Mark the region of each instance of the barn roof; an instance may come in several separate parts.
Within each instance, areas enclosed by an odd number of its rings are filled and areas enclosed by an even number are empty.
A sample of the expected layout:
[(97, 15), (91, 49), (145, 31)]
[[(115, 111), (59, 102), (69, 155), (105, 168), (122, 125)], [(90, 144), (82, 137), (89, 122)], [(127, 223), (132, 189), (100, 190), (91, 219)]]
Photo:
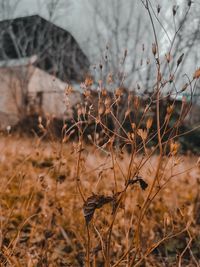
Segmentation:
[(64, 81), (78, 81), (82, 80), (89, 67), (89, 62), (86, 56), (83, 52), (73, 36), (68, 32), (43, 18), (38, 15), (34, 15), (32, 16), (22, 17), (11, 20), (6, 20), (0, 21), (0, 61), (15, 60), (19, 60), (22, 58), (29, 58), (36, 54), (37, 57), (36, 66), (51, 74), (53, 74)]

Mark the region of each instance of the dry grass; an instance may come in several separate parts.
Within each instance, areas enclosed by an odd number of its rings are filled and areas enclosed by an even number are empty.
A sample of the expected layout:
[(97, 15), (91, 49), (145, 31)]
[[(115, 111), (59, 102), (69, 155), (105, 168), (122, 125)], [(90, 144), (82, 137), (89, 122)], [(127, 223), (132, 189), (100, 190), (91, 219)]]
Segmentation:
[[(37, 139), (21, 139), (10, 136), (0, 138), (0, 147), (1, 151), (0, 162), (1, 183), (0, 188), (1, 197), (0, 204), (0, 227), (1, 266), (84, 266), (87, 244), (86, 226), (82, 208), (83, 204), (76, 185), (76, 159), (78, 155), (75, 144), (66, 144), (62, 149), (62, 156), (59, 143), (41, 142)], [(181, 262), (182, 266), (196, 266), (200, 264), (199, 253), (200, 237), (198, 233), (200, 221), (198, 213), (200, 202), (199, 170), (195, 166), (197, 158), (183, 156), (179, 157), (175, 156), (164, 160), (167, 165), (161, 168), (166, 174), (164, 181), (172, 174), (173, 178), (151, 203), (141, 223), (142, 234), (141, 243), (141, 254), (145, 259), (137, 266), (175, 266)], [(137, 228), (137, 217), (141, 206), (149, 190), (150, 186), (143, 192), (137, 184), (131, 186), (123, 197), (113, 229), (111, 243), (111, 263), (113, 267), (129, 246), (129, 243)], [(113, 167), (112, 158), (105, 155), (91, 147), (84, 145), (81, 156), (80, 163), (82, 188), (85, 199), (93, 194), (112, 196), (115, 183), (113, 175)], [(106, 234), (109, 224), (112, 219), (112, 204), (107, 204), (100, 209), (96, 210), (90, 228), (91, 235), (90, 246), (90, 256), (93, 266), (104, 266), (104, 260), (101, 246)], [(127, 171), (130, 154), (115, 155), (115, 173), (118, 191), (124, 187), (124, 175)], [(151, 158), (145, 166), (140, 170), (140, 174), (147, 183), (151, 186), (158, 161), (156, 156)], [(138, 155), (133, 164), (137, 165), (141, 159)], [(156, 243), (165, 238), (170, 241), (163, 241), (160, 245)], [(117, 266), (128, 266), (123, 261)]]

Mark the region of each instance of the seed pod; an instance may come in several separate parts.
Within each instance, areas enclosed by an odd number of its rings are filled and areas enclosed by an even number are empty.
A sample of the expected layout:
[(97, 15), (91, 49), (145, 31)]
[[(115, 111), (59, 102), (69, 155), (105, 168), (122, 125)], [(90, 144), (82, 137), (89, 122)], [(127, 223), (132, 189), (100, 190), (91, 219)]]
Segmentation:
[(131, 123), (131, 126), (133, 130), (136, 128), (136, 124), (135, 123)]
[(193, 76), (194, 79), (196, 79), (200, 78), (200, 68), (196, 70)]
[(128, 109), (125, 113), (125, 119), (128, 115), (129, 117), (130, 111), (130, 109)]
[(190, 7), (192, 3), (192, 1), (190, 0), (188, 0), (188, 6)]
[(155, 43), (153, 43), (152, 46), (152, 52), (154, 56), (155, 56), (157, 52), (157, 48)]
[(174, 17), (176, 15), (178, 7), (177, 5), (173, 5), (172, 12)]
[(86, 77), (85, 82), (86, 87), (88, 87), (92, 85), (93, 83), (93, 81), (91, 77)]
[(86, 89), (83, 94), (85, 94), (83, 95), (87, 98), (91, 95), (91, 91), (88, 89)]
[(187, 83), (185, 83), (181, 90), (181, 92), (184, 92), (187, 88), (189, 84)]
[(134, 99), (134, 108), (137, 110), (139, 107), (139, 97), (137, 95)]
[(127, 56), (127, 52), (128, 53), (127, 49), (125, 49), (124, 54), (124, 58), (128, 57)]
[(159, 83), (162, 79), (162, 77), (161, 72), (158, 72), (157, 76), (157, 80)]
[(182, 53), (182, 55), (178, 58), (177, 63), (177, 68), (179, 66), (183, 59), (184, 55), (184, 53)]
[(152, 127), (153, 120), (150, 116), (150, 119), (149, 117), (146, 124), (146, 128), (149, 129)]
[(141, 137), (144, 142), (147, 138), (147, 131), (142, 129), (138, 129), (137, 133), (139, 137), (140, 136)]
[(102, 103), (100, 103), (98, 109), (98, 113), (99, 115), (103, 115), (103, 114), (105, 111), (105, 105)]
[(109, 84), (113, 83), (113, 77), (111, 73), (109, 73), (107, 79), (107, 83)]
[(108, 107), (111, 105), (111, 101), (112, 102), (110, 97), (106, 97), (105, 102), (105, 106)]
[(103, 88), (101, 92), (102, 96), (106, 96), (107, 95), (107, 91), (106, 88)]
[(171, 105), (167, 107), (167, 114), (171, 114), (173, 111), (174, 107), (175, 106)]
[(161, 7), (158, 3), (157, 8), (157, 12), (159, 15), (161, 8)]
[(165, 54), (166, 59), (168, 63), (171, 61), (171, 57), (170, 53), (166, 53), (168, 54)]

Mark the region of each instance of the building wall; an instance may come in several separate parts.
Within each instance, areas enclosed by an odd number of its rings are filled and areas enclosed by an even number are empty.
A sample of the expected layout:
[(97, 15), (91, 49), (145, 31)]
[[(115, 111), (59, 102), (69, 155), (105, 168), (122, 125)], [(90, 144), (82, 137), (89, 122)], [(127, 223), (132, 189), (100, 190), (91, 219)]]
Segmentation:
[(19, 120), (22, 106), (22, 99), (21, 82), (19, 78), (21, 76), (20, 73), (21, 72), (23, 73), (24, 69), (19, 70), (15, 68), (0, 68), (0, 127), (3, 128), (7, 126), (7, 125), (14, 124)]
[(26, 114), (35, 113), (39, 113), (42, 115), (51, 115), (60, 118), (65, 118), (69, 119), (71, 117), (72, 113), (71, 107), (80, 101), (81, 97), (80, 92), (75, 92), (66, 98), (65, 93), (66, 84), (60, 80), (42, 70), (31, 65), (30, 66), (7, 68), (0, 68), (0, 128), (4, 128), (9, 125), (14, 125)]
[[(29, 82), (28, 88), (29, 94), (34, 99), (35, 97), (37, 107), (35, 109), (39, 108), (40, 103), (41, 105), (41, 111), (45, 113), (45, 114), (49, 114), (54, 115), (58, 117), (63, 116), (65, 109), (64, 93), (66, 85), (65, 83), (51, 75), (50, 75), (44, 71), (38, 68), (35, 68), (33, 74), (30, 79)], [(41, 99), (36, 99), (39, 98)]]

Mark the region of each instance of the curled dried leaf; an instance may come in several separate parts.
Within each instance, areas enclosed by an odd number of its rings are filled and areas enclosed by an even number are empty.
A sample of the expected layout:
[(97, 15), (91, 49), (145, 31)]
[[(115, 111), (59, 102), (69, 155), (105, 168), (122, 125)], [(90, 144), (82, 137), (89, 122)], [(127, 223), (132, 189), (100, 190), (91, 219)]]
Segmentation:
[(132, 185), (138, 183), (139, 183), (140, 186), (142, 190), (145, 190), (148, 186), (148, 185), (144, 180), (142, 177), (138, 176), (134, 179), (130, 179), (128, 182), (128, 185)]
[(93, 194), (92, 196), (88, 197), (86, 201), (83, 206), (83, 211), (87, 226), (92, 219), (95, 211), (95, 210), (100, 208), (104, 206), (104, 205), (113, 201), (113, 197), (109, 196), (108, 196)]

